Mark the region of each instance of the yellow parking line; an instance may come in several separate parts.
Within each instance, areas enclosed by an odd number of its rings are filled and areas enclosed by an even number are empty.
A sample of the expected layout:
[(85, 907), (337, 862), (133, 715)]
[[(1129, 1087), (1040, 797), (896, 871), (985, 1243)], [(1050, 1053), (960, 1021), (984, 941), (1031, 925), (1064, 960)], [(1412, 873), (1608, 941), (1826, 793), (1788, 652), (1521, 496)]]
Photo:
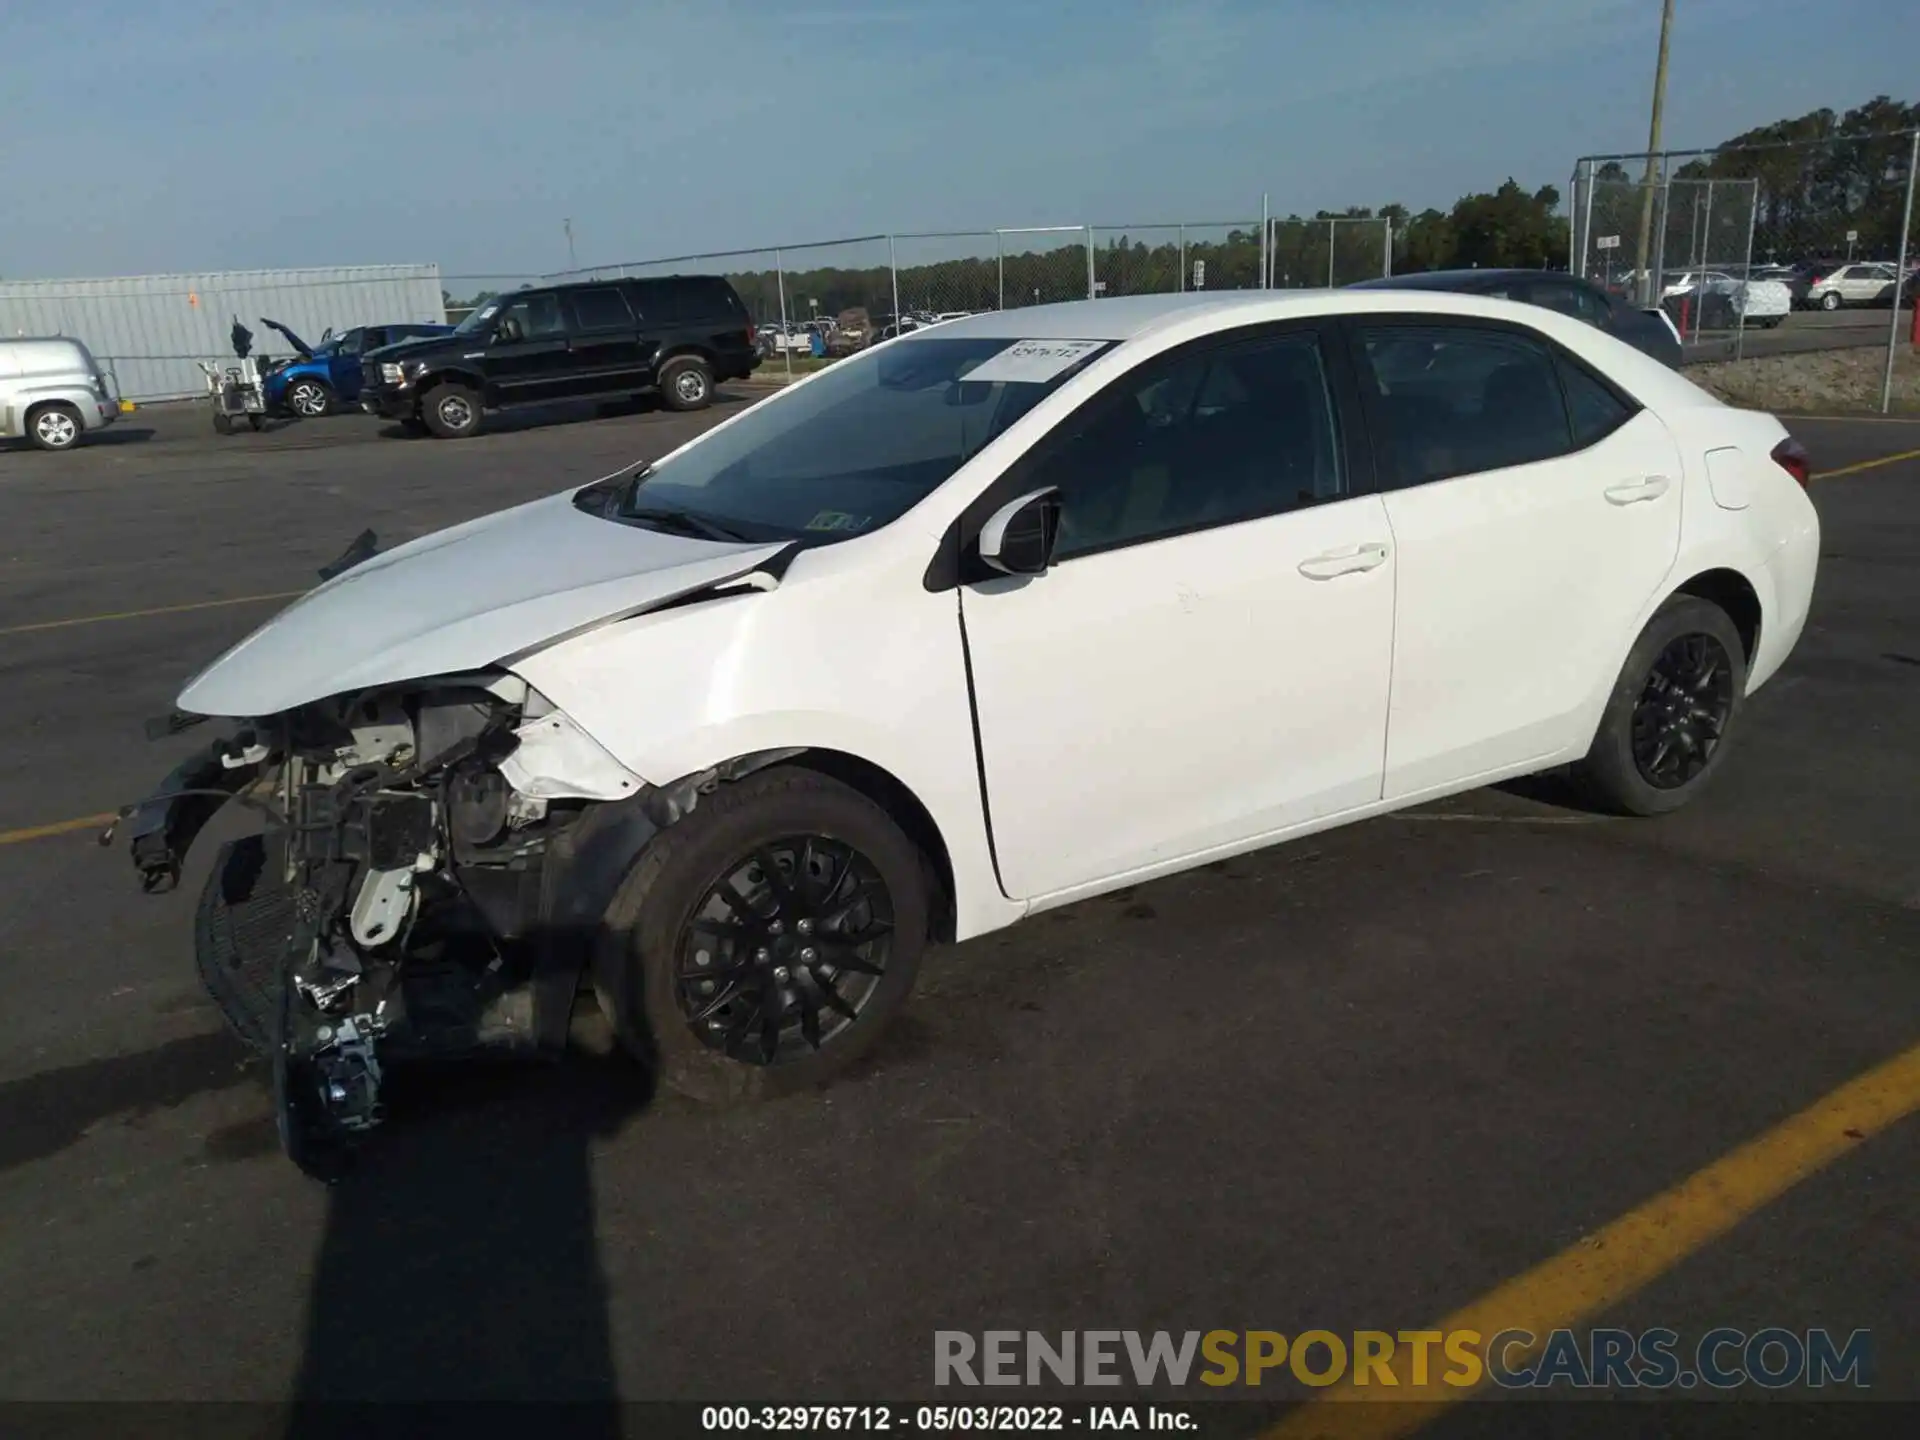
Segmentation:
[(101, 829), (116, 818), (114, 811), (49, 824), (7, 831), (0, 831), (0, 847), (90, 829)]
[[(1624, 1301), (1793, 1187), (1920, 1108), (1920, 1045), (1914, 1046), (1833, 1091), (1817, 1102), (1528, 1272), (1500, 1286), (1432, 1327), (1440, 1332), (1475, 1330), (1486, 1340), (1502, 1330), (1525, 1329), (1544, 1341), (1553, 1330), (1577, 1325)], [(1451, 1387), (1436, 1378), (1416, 1388), (1404, 1374), (1398, 1386), (1354, 1386), (1349, 1378), (1292, 1412), (1268, 1432), (1265, 1440), (1352, 1439), (1387, 1440), (1408, 1435), (1476, 1390)], [(1370, 1400), (1402, 1403), (1338, 1404)]]
[(0, 627), (0, 635), (18, 634), (59, 629), (122, 620), (183, 613), (207, 609), (262, 603), (296, 598), (306, 591), (288, 591), (262, 594), (127, 611), (105, 613)]
[(1909, 460), (1920, 458), (1920, 448), (1856, 463), (1825, 471), (1815, 472), (1811, 478), (1817, 480), (1832, 479)]

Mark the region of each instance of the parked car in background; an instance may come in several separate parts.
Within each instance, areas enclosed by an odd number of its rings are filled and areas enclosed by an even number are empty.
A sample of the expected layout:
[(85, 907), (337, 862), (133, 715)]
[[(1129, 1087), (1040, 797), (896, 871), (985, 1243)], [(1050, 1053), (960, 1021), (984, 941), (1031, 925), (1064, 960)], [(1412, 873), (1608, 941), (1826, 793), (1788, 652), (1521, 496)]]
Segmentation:
[(71, 337), (0, 338), (0, 436), (24, 436), (40, 449), (59, 452), (75, 447), (87, 433), (108, 426), (133, 406), (122, 403), (85, 343)]
[(746, 378), (761, 362), (752, 321), (740, 297), (723, 276), (692, 276), (583, 282), (526, 289), (491, 298), (444, 337), (402, 342), (362, 357), (362, 408), (447, 439), (477, 434), (487, 410), (566, 400), (656, 393), (670, 409), (697, 410), (710, 405), (716, 383)]
[[(1759, 277), (1743, 280), (1722, 271), (1693, 271), (1673, 276), (1663, 290), (1663, 306), (1669, 314), (1684, 313), (1686, 330), (1716, 330), (1736, 328), (1742, 322), (1753, 328), (1775, 328), (1783, 323), (1793, 308), (1792, 290), (1787, 282)], [(1684, 309), (1678, 302), (1688, 302)]]
[(261, 323), (280, 333), (296, 349), (296, 358), (272, 365), (263, 371), (262, 382), (266, 402), (271, 410), (288, 412), (303, 418), (321, 418), (357, 401), (362, 383), (361, 359), (365, 353), (403, 340), (451, 334), (452, 325), (418, 322), (353, 327), (337, 337), (329, 330), (317, 345), (310, 347), (286, 325), (263, 317)]
[(1426, 272), (1366, 280), (1347, 287), (1353, 289), (1441, 290), (1515, 300), (1570, 315), (1622, 340), (1670, 366), (1678, 366), (1683, 355), (1679, 332), (1662, 310), (1647, 311), (1585, 279), (1561, 272), (1489, 269)]
[(1893, 264), (1884, 262), (1854, 262), (1839, 267), (1812, 283), (1808, 289), (1807, 302), (1812, 307), (1834, 312), (1842, 308), (1890, 303), (1895, 292), (1896, 271)]
[[(563, 1046), (583, 991), (660, 1085), (717, 1104), (787, 1095), (847, 1070), (903, 1010), (929, 946), (970, 940), (1048, 910), (1507, 779), (1568, 766), (1597, 805), (1632, 816), (1678, 810), (1736, 759), (1751, 699), (1791, 655), (1805, 626), (1821, 549), (1805, 454), (1774, 416), (1730, 407), (1647, 356), (1567, 313), (1427, 289), (1147, 295), (1022, 309), (949, 322), (849, 358), (655, 461), (418, 539), (336, 574), (186, 682), (177, 710), (230, 723), (128, 817), (131, 857), (147, 891), (178, 874), (216, 799), (270, 777), (300, 808), (274, 839), (236, 841), (208, 871), (195, 932), (200, 971), (238, 1032), (273, 1054), (281, 1137), (296, 1158), (319, 1156), (377, 1124), (388, 1062)], [(499, 937), (462, 960), (447, 935)]]

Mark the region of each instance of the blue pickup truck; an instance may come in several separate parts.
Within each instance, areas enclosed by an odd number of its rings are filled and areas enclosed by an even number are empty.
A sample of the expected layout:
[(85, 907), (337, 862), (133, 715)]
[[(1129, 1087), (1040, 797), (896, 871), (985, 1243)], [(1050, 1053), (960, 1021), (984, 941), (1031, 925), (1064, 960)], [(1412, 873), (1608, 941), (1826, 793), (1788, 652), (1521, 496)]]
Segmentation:
[(297, 357), (275, 365), (263, 372), (264, 397), (270, 411), (289, 413), (301, 418), (321, 418), (357, 401), (361, 383), (361, 354), (406, 339), (451, 334), (452, 326), (419, 322), (358, 326), (335, 336), (330, 328), (317, 346), (310, 346), (284, 324), (262, 317), (261, 323), (280, 333), (296, 349)]

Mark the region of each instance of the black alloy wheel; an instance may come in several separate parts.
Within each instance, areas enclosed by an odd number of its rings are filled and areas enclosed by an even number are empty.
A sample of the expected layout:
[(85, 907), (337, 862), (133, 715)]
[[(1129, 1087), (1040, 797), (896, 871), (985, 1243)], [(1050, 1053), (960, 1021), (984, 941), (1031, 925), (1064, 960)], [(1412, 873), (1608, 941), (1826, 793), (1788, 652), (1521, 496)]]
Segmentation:
[(815, 1054), (850, 1030), (878, 991), (892, 954), (896, 912), (891, 892), (875, 863), (849, 842), (817, 833), (777, 837), (731, 864), (703, 893), (684, 925), (674, 962), (673, 993), (682, 1018), (702, 1044), (735, 1060), (758, 1066), (775, 1066)]
[(1653, 665), (1632, 714), (1631, 751), (1637, 771), (1647, 783), (1661, 790), (1676, 790), (1686, 785), (1706, 769), (1724, 734), (1734, 706), (1734, 663), (1721, 641), (1713, 635), (1692, 632), (1668, 642)]

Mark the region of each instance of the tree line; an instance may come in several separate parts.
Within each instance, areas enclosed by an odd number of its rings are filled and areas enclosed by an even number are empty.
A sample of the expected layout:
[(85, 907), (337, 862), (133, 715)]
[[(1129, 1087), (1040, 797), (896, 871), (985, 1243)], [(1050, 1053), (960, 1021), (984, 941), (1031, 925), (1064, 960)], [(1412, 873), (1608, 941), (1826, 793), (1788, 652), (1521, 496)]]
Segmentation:
[[(1909, 141), (1896, 133), (1920, 126), (1920, 108), (1881, 96), (1841, 115), (1827, 108), (1755, 128), (1671, 169), (1659, 219), (1657, 250), (1669, 265), (1726, 265), (1744, 258), (1750, 216), (1756, 259), (1816, 258), (1844, 253), (1849, 229), (1858, 255), (1887, 259), (1897, 244)], [(890, 268), (879, 255), (871, 265), (729, 272), (728, 276), (760, 323), (786, 317), (799, 320), (860, 308), (878, 317), (902, 311), (973, 311), (1082, 298), (1090, 291), (1109, 296), (1196, 289), (1253, 289), (1260, 284), (1262, 242), (1258, 222), (1246, 227), (1186, 234), (1161, 226), (1150, 235), (1100, 233), (1090, 250), (1084, 241), (1041, 247), (983, 236), (976, 254)], [(1511, 176), (1494, 190), (1461, 196), (1449, 209), (1412, 210), (1395, 202), (1270, 220), (1272, 284), (1284, 288), (1346, 284), (1387, 272), (1390, 240), (1392, 274), (1458, 268), (1568, 268), (1571, 234), (1557, 185), (1528, 189)], [(1620, 235), (1619, 264), (1630, 264), (1646, 189), (1643, 175), (1610, 161), (1592, 172), (1591, 236)]]

